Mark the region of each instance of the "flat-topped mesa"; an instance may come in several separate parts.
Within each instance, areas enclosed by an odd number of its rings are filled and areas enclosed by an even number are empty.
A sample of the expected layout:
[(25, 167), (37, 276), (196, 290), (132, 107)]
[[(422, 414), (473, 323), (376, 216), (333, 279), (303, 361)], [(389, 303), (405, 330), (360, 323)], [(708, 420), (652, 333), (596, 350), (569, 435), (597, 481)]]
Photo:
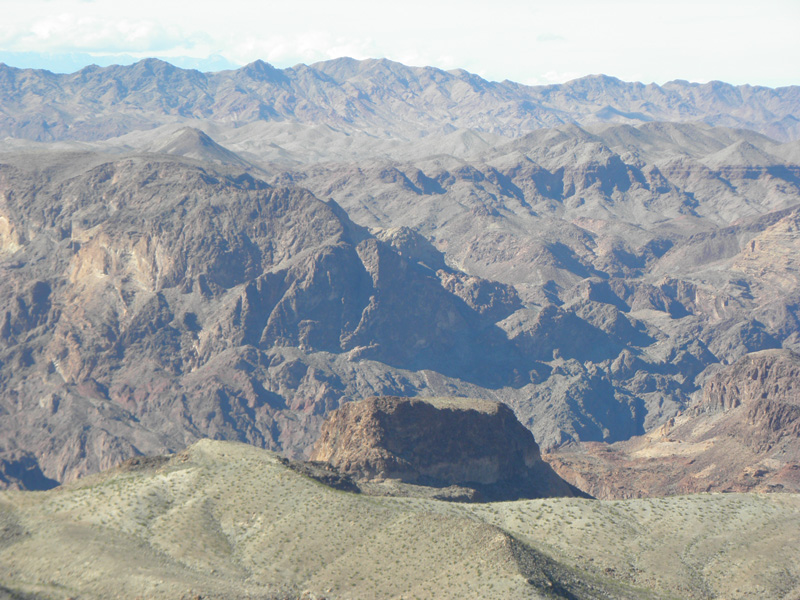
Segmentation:
[(310, 460), (327, 463), (340, 472), (362, 482), (394, 480), (407, 484), (442, 487), (454, 485), (478, 490), (486, 499), (502, 499), (584, 495), (558, 477), (542, 459), (532, 433), (519, 422), (510, 408), (498, 402), (460, 398), (419, 398), (373, 397), (361, 401), (348, 403), (331, 413), (322, 427), (321, 435), (312, 450)]

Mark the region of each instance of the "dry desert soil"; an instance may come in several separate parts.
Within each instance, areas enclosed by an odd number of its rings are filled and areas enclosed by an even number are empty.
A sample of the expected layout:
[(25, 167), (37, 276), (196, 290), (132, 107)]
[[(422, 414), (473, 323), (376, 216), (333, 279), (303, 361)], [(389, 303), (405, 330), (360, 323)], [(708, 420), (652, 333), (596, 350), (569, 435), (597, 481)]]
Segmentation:
[(277, 454), (239, 443), (201, 440), (183, 452), (163, 458), (134, 459), (121, 466), (45, 492), (0, 492), (0, 597), (56, 599), (125, 598), (498, 598), (784, 598), (798, 598), (800, 574), (800, 496), (789, 494), (713, 494), (615, 501), (568, 498), (465, 504), (417, 498), (370, 497), (331, 489), (286, 467)]

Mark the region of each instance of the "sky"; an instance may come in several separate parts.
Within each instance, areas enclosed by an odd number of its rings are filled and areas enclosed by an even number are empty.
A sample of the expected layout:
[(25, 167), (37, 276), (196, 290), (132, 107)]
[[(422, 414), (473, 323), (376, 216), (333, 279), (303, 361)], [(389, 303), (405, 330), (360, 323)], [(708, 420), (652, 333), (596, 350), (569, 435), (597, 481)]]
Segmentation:
[(800, 85), (800, 0), (720, 1), (650, 0), (461, 0), (457, 3), (426, 0), (383, 2), (360, 0), (223, 0), (135, 0), (0, 0), (0, 60), (12, 66), (44, 68), (68, 73), (88, 64), (128, 63), (154, 55), (182, 66), (211, 70), (236, 67), (260, 58), (280, 68), (343, 56), (392, 59), (408, 65), (465, 69), (491, 80), (510, 80), (532, 85), (559, 82), (601, 72), (624, 80), (662, 83), (675, 79), (703, 82), (713, 80), (771, 86)]

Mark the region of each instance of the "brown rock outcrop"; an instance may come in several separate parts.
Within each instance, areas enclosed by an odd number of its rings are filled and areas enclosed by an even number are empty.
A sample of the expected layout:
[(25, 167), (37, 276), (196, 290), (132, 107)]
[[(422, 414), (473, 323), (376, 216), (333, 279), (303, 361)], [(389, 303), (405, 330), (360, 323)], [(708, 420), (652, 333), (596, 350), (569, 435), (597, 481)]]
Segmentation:
[(766, 350), (749, 354), (719, 371), (705, 383), (700, 401), (692, 409), (645, 435), (614, 444), (585, 443), (572, 445), (546, 457), (562, 477), (601, 498), (619, 498), (705, 492), (785, 491), (797, 493), (800, 488), (800, 356), (788, 350)]
[(700, 409), (729, 409), (744, 405), (750, 405), (768, 399), (774, 402), (800, 407), (800, 357), (793, 352), (781, 350), (765, 350), (747, 355), (729, 367), (720, 371), (710, 378), (704, 387)]
[(348, 403), (332, 413), (322, 426), (321, 435), (311, 453), (311, 460), (325, 463), (358, 481), (396, 480), (403, 483), (434, 487), (458, 486), (475, 489), (486, 499), (506, 499), (526, 497), (578, 496), (584, 494), (558, 477), (542, 459), (532, 433), (521, 424), (507, 405), (490, 401), (459, 398), (419, 398), (373, 397), (362, 401)]

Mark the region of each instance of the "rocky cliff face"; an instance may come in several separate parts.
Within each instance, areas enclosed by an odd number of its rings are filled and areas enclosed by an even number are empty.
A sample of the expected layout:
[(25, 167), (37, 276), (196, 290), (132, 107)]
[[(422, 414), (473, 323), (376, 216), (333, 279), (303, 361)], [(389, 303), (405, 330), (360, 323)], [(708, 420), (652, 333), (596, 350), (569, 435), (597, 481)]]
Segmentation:
[(377, 397), (347, 404), (333, 412), (323, 424), (320, 436), (309, 455), (312, 461), (325, 462), (338, 471), (360, 481), (397, 480), (401, 482), (434, 487), (459, 486), (474, 488), (490, 498), (572, 496), (581, 494), (555, 475), (541, 458), (538, 446), (529, 430), (522, 426), (508, 407), (500, 403), (460, 398), (419, 398)]
[(790, 351), (768, 350), (747, 355), (735, 363), (720, 370), (706, 382), (699, 403), (685, 413), (643, 436), (614, 444), (579, 444), (548, 456), (556, 471), (569, 481), (600, 497), (612, 498), (690, 493), (701, 491), (783, 491), (800, 492), (800, 399), (796, 391), (800, 378), (800, 356)]
[[(354, 225), (336, 205), (323, 203), (302, 189), (270, 186), (246, 174), (203, 167), (167, 157), (138, 156), (106, 162), (94, 155), (33, 155), (0, 167), (0, 208), (11, 245), (0, 261), (0, 406), (3, 453), (26, 452), (35, 457), (47, 478), (63, 481), (112, 465), (132, 455), (178, 449), (199, 436), (236, 439), (298, 455), (311, 444), (323, 415), (351, 397), (450, 385), (446, 374), (438, 384), (413, 373), (425, 367), (480, 383), (498, 382), (523, 358), (510, 343), (497, 335), (491, 324), (513, 312), (520, 303), (512, 287), (488, 282), (448, 269), (442, 276)], [(477, 348), (495, 348), (490, 361)]]
[(766, 350), (747, 355), (732, 365), (719, 371), (709, 378), (703, 389), (702, 398), (696, 412), (721, 410), (726, 411), (745, 405), (751, 412), (762, 401), (785, 405), (787, 409), (794, 407), (800, 408), (800, 356), (792, 352), (776, 350)]

